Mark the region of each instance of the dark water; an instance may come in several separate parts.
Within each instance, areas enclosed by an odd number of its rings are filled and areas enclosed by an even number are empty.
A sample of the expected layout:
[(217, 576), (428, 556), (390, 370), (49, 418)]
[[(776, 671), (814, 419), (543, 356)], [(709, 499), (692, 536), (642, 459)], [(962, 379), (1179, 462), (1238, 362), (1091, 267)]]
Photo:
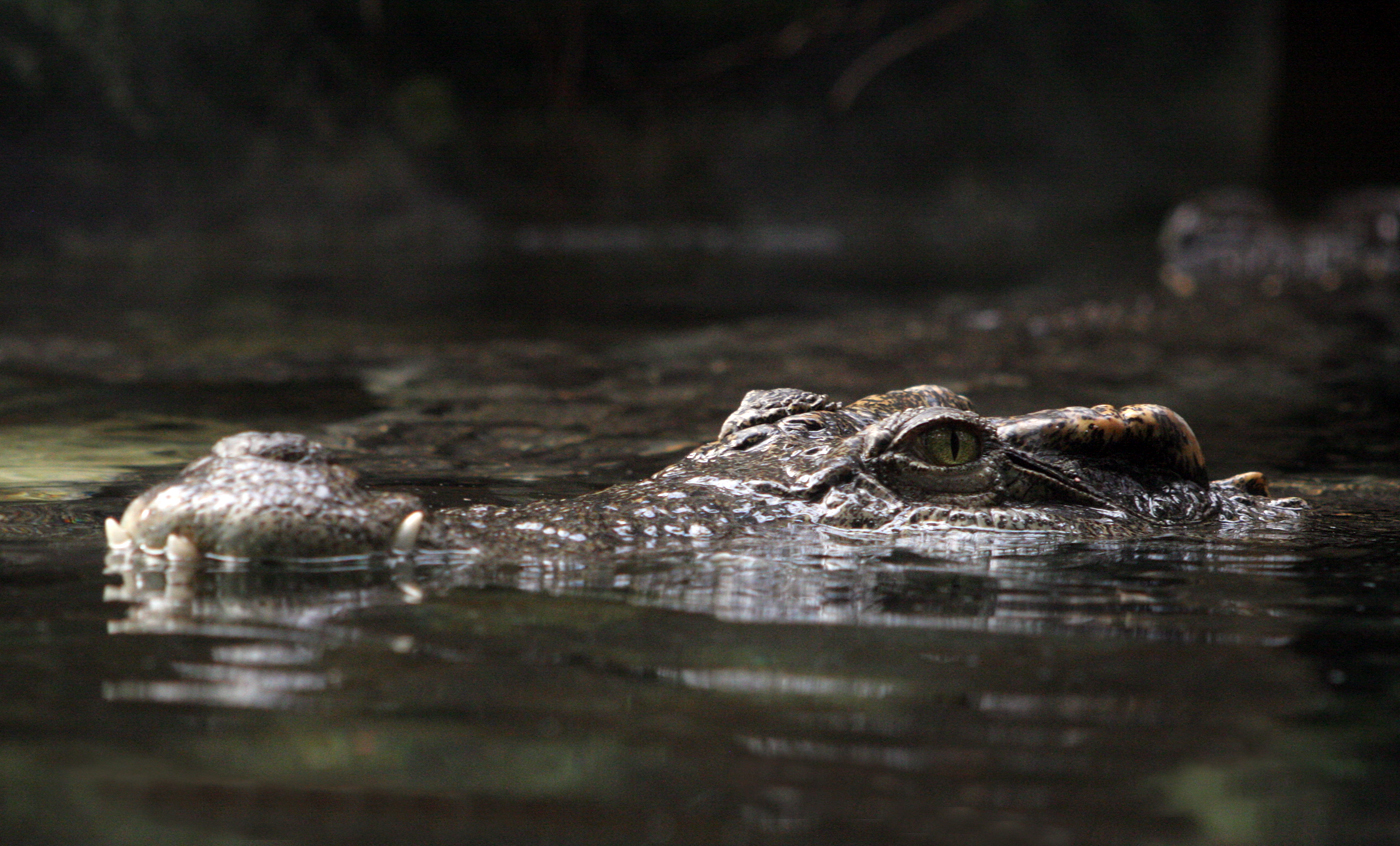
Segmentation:
[[(1070, 543), (1044, 538), (929, 543), (801, 534), (640, 560), (503, 562), (465, 569), (444, 558), (315, 568), (169, 569), (103, 555), (96, 519), (211, 440), (225, 424), (142, 424), (71, 424), (51, 437), (54, 460), (7, 484), (0, 552), (0, 791), (5, 843), (872, 843), (1199, 844), (1384, 843), (1400, 841), (1400, 484), (1376, 477), (1291, 478), (1283, 491), (1309, 496), (1318, 510), (1298, 532), (1208, 541), (1174, 537), (1128, 543)], [(518, 497), (519, 480), (474, 480), (470, 494)]]

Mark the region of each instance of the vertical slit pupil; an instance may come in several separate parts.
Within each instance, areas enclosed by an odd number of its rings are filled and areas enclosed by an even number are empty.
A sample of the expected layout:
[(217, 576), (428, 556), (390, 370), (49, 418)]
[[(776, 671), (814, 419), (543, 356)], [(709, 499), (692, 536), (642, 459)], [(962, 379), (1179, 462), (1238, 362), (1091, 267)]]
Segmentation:
[(952, 425), (945, 425), (933, 429), (926, 433), (922, 440), (920, 451), (925, 459), (935, 464), (950, 467), (965, 464), (976, 459), (980, 453), (979, 440), (975, 434), (960, 426)]

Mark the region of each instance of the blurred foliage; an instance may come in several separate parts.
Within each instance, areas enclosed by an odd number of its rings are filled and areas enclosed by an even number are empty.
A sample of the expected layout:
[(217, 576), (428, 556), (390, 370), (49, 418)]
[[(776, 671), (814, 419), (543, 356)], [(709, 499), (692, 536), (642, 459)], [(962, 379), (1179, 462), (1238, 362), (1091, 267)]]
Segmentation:
[(3, 0), (0, 4), (0, 47), (8, 73), (7, 90), (47, 99), (47, 109), (90, 108), (94, 98), (133, 129), (141, 133), (170, 125), (192, 124), (205, 114), (221, 88), (241, 79), (237, 87), (249, 86), (249, 79), (266, 79), (266, 49), (275, 46), (258, 38), (259, 8), (255, 0), (229, 0), (215, 4), (191, 0)]
[[(903, 55), (920, 51), (965, 25), (1004, 40), (1010, 62), (1039, 52), (1057, 65), (1104, 77), (1103, 60), (1116, 71), (1161, 71), (1163, 56), (1198, 61), (1233, 33), (1238, 11), (1215, 4), (1141, 0), (1111, 4), (1025, 0), (931, 3), (921, 0), (765, 0), (738, 4), (697, 0), (220, 0), (0, 0), (0, 84), (10, 100), (27, 99), (31, 109), (100, 106), (137, 133), (172, 132), (189, 140), (212, 140), (220, 134), (209, 122), (229, 116), (318, 129), (374, 115), (398, 121), (420, 143), (450, 134), (446, 112), (454, 108), (570, 107), (585, 101), (633, 107), (722, 95), (753, 98), (806, 91), (820, 98), (841, 70), (892, 35), (910, 41)], [(966, 13), (956, 26), (939, 29), (925, 24), (962, 6)], [(786, 72), (774, 79), (774, 62)]]
[(241, 257), (255, 257), (280, 278), (306, 278), (363, 264), (382, 254), (469, 261), (477, 212), (490, 223), (651, 219), (731, 222), (758, 218), (843, 216), (860, 232), (888, 233), (893, 208), (912, 228), (891, 247), (962, 251), (977, 264), (1018, 244), (1054, 245), (1058, 223), (1151, 211), (1203, 183), (1247, 180), (1260, 160), (1269, 104), (1272, 0), (1122, 0), (750, 0), (0, 0), (0, 142), (11, 155), (0, 159), (0, 250), (45, 244), (91, 268), (112, 262), (147, 280), (205, 279)]

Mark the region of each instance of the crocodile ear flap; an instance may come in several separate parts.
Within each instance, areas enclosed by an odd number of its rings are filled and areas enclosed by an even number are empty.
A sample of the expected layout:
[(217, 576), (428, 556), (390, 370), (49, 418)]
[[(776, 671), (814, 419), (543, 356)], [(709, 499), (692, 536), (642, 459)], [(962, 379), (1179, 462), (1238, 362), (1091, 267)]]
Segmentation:
[(813, 411), (838, 410), (843, 406), (825, 395), (789, 388), (754, 390), (747, 393), (736, 410), (727, 417), (718, 436), (723, 439), (741, 430), (754, 426), (772, 423), (797, 414)]
[(998, 436), (1009, 445), (1030, 453), (1050, 451), (1087, 457), (1116, 456), (1143, 466), (1168, 470), (1187, 480), (1204, 486), (1209, 483), (1203, 453), (1196, 437), (1184, 419), (1171, 410), (1159, 405), (1131, 405), (1118, 408), (1108, 405), (1099, 405), (1092, 408), (1075, 407), (1043, 411), (1006, 419), (997, 426)]

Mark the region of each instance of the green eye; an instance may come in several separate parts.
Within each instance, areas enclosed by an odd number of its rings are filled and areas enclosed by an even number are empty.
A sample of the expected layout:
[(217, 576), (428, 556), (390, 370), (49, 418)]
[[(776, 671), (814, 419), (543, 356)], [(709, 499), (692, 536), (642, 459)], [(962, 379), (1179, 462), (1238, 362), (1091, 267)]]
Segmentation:
[(916, 443), (917, 456), (932, 465), (941, 466), (957, 466), (969, 463), (980, 457), (981, 449), (979, 439), (976, 434), (962, 427), (949, 425), (931, 428), (922, 433)]

